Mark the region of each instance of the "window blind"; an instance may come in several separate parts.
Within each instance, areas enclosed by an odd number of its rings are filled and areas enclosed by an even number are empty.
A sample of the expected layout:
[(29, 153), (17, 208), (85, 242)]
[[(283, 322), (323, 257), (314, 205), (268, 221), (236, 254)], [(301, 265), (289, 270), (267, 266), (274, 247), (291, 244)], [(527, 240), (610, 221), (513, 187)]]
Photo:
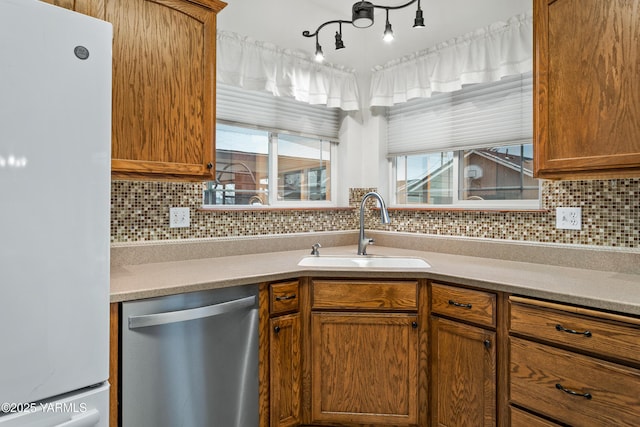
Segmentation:
[(325, 138), (332, 141), (338, 141), (339, 127), (339, 109), (316, 105), (312, 105), (297, 101), (291, 98), (276, 97), (269, 93), (244, 89), (218, 83), (216, 90), (216, 119), (225, 121), (281, 131), (287, 131), (302, 135)]
[(390, 107), (388, 113), (388, 155), (393, 156), (423, 152), (448, 151), (470, 148), (477, 148), (493, 146), (531, 143), (533, 134), (532, 121), (533, 108), (532, 89), (532, 72), (506, 77), (496, 82), (469, 85), (456, 92), (434, 94), (433, 97), (417, 99)]

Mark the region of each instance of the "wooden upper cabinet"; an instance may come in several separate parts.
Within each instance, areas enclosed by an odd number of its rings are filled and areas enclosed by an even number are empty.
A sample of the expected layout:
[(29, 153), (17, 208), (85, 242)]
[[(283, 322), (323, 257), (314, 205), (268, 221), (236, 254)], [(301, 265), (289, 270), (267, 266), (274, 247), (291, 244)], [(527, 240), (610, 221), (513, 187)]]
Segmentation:
[(218, 0), (44, 0), (50, 3), (102, 19), (113, 23), (112, 174), (114, 178), (138, 178), (192, 180), (213, 178), (215, 161), (215, 75), (216, 15), (227, 4)]
[(638, 39), (640, 32), (640, 0), (534, 0), (534, 105), (535, 175), (541, 178), (607, 178), (640, 176), (640, 45)]

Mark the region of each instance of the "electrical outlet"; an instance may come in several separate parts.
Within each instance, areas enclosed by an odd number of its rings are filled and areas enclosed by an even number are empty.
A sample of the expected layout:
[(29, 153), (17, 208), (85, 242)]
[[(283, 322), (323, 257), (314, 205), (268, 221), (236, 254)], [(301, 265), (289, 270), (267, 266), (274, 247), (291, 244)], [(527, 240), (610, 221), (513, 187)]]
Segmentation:
[(581, 230), (581, 208), (556, 207), (556, 229)]
[(170, 228), (175, 228), (190, 227), (190, 211), (188, 207), (170, 207), (170, 225), (169, 223)]

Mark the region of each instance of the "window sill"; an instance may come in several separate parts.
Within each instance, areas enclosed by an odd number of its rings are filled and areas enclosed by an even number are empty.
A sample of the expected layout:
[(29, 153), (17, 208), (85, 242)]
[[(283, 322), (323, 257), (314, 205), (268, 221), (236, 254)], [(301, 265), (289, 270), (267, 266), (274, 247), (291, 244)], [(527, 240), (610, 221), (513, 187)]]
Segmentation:
[(413, 212), (443, 211), (444, 212), (475, 212), (498, 213), (518, 212), (527, 213), (547, 213), (551, 210), (540, 208), (529, 208), (525, 207), (521, 208), (514, 207), (510, 208), (506, 207), (486, 207), (488, 206), (480, 207), (454, 207), (448, 206), (440, 207), (432, 206), (434, 207), (420, 206), (389, 206), (387, 210), (402, 212), (402, 211)]
[(199, 212), (244, 212), (267, 211), (281, 211), (285, 212), (296, 211), (344, 211), (355, 210), (354, 207), (322, 206), (280, 206), (256, 205), (239, 205), (235, 206), (231, 205), (221, 205), (217, 206), (203, 206), (197, 209)]

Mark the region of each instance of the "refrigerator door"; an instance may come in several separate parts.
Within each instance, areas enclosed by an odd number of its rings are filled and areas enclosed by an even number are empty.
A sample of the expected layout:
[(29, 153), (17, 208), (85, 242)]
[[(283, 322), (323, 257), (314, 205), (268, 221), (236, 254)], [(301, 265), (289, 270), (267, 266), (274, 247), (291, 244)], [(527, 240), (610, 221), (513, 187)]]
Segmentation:
[(0, 322), (2, 332), (0, 358), (0, 402), (21, 403), (37, 401), (105, 381), (108, 375), (110, 188), (111, 66), (111, 24), (34, 0), (1, 0), (0, 7)]

